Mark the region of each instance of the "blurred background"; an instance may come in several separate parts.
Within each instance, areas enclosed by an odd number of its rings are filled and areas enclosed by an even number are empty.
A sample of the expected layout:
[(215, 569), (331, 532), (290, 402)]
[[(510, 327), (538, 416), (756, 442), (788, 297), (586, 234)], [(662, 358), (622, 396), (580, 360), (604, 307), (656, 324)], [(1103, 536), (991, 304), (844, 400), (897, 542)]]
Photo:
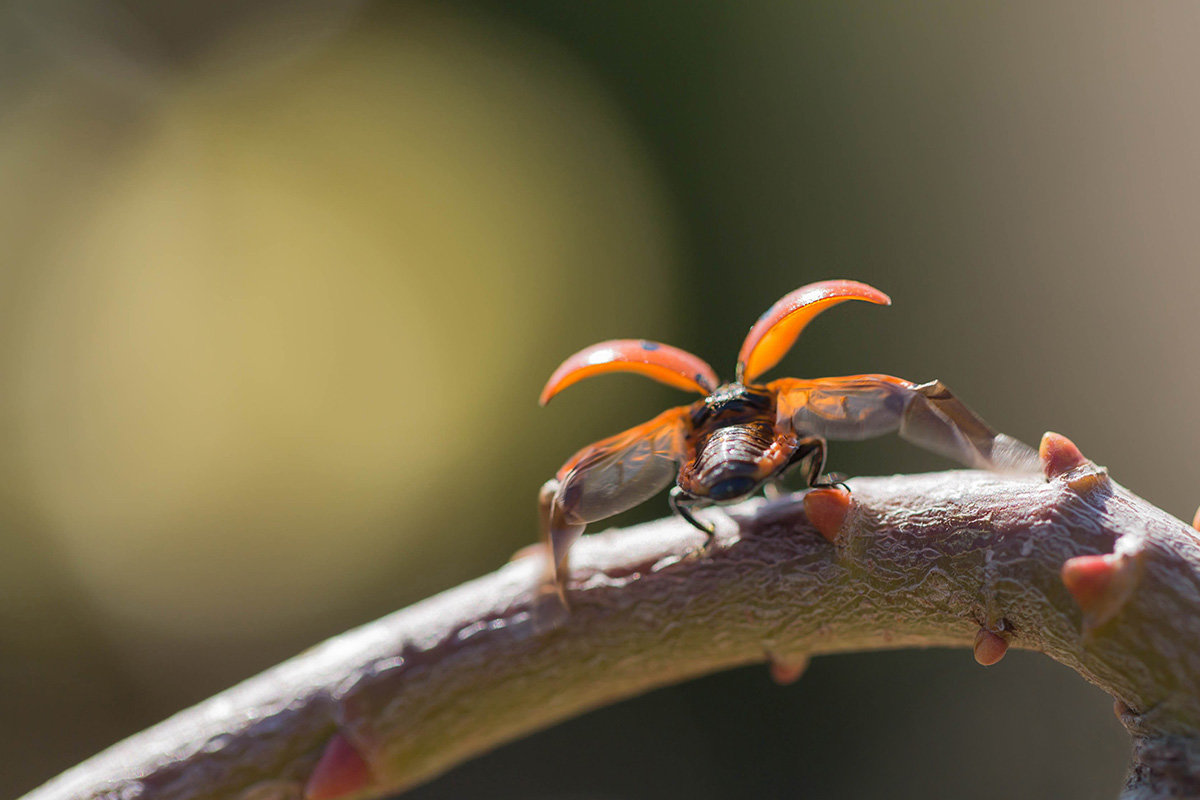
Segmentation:
[[(576, 448), (689, 398), (637, 377), (610, 377), (569, 391), (544, 411), (534, 402), (543, 381), (566, 354), (602, 338), (647, 336), (694, 350), (727, 375), (748, 325), (778, 296), (813, 279), (855, 277), (892, 294), (894, 307), (843, 306), (814, 325), (776, 374), (814, 376), (873, 371), (944, 381), (998, 427), (1035, 444), (1046, 428), (1066, 433), (1125, 485), (1186, 520), (1198, 506), (1195, 303), (1200, 286), (1200, 6), (1180, 3), (874, 3), (470, 1), (386, 4), (342, 0), (10, 0), (0, 5), (0, 795), (16, 796), (100, 749), (325, 638), (494, 568), (535, 537), (535, 490)], [(494, 752), (411, 794), (412, 798), (1115, 797), (1128, 749), (1107, 697), (1049, 659), (1020, 651), (985, 671), (964, 650), (821, 657), (798, 685), (777, 688), (760, 667), (716, 676), (607, 708)], [(830, 467), (854, 475), (942, 468), (947, 464), (893, 439), (835, 447)], [(664, 516), (658, 499), (614, 522)]]

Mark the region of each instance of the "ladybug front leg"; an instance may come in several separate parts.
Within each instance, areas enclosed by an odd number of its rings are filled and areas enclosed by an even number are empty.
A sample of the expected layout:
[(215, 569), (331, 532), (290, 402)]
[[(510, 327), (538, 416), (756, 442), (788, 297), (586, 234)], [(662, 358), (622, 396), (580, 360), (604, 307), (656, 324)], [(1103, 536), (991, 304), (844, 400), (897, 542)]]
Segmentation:
[(820, 437), (807, 437), (799, 441), (794, 455), (795, 465), (802, 469), (805, 480), (805, 488), (822, 485), (820, 480), (824, 471), (827, 449), (825, 440)]
[(824, 438), (813, 436), (802, 438), (798, 441), (788, 464), (777, 474), (767, 479), (764, 485), (764, 493), (768, 500), (774, 501), (786, 495), (788, 491), (785, 480), (789, 474), (797, 473), (803, 476), (803, 489), (835, 485), (835, 482), (821, 480), (826, 460), (827, 445)]

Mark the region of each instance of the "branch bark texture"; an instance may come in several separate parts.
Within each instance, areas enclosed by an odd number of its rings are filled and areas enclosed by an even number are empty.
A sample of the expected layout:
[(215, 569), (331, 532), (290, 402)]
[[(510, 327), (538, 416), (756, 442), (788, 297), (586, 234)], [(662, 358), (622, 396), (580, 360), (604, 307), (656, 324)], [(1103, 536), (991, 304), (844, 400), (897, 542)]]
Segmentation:
[(753, 662), (772, 661), (777, 676), (794, 676), (809, 655), (844, 651), (933, 645), (974, 647), (980, 663), (995, 663), (1009, 645), (1044, 652), (1114, 696), (1119, 715), (1134, 739), (1134, 759), (1122, 798), (1200, 797), (1200, 539), (1195, 530), (1118, 486), (1060, 436), (1057, 448), (1042, 446), (1047, 480), (964, 471), (853, 480), (851, 495), (756, 501), (709, 515), (718, 528), (716, 545), (700, 553), (703, 535), (675, 518), (586, 537), (574, 552), (569, 616), (538, 588), (541, 558), (529, 557), (371, 624), (344, 634), (117, 745), (27, 795), (26, 800), (166, 800), (379, 797), (416, 785), (481, 752), (594, 707), (701, 674)]

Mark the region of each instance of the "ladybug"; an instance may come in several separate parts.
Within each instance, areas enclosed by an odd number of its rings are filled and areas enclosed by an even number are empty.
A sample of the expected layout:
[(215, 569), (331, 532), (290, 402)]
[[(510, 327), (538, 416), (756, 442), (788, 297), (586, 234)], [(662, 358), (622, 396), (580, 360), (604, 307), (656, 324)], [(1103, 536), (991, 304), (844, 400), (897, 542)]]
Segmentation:
[(974, 468), (1037, 471), (1037, 454), (1025, 444), (994, 430), (938, 381), (918, 384), (882, 373), (813, 379), (782, 378), (762, 384), (757, 380), (788, 352), (806, 325), (823, 310), (852, 299), (890, 306), (890, 297), (869, 285), (849, 280), (829, 280), (803, 286), (778, 300), (752, 326), (739, 351), (735, 381), (722, 384), (707, 362), (683, 350), (647, 340), (607, 340), (570, 355), (553, 373), (538, 399), (542, 406), (567, 387), (592, 375), (629, 371), (703, 396), (692, 404), (670, 408), (649, 421), (581, 449), (540, 489), (539, 509), (543, 540), (551, 559), (546, 581), (564, 602), (569, 550), (587, 525), (639, 505), (675, 481), (669, 496), (672, 510), (711, 537), (714, 531), (695, 520), (693, 510), (742, 501), (763, 488), (777, 490), (784, 474), (796, 469), (807, 487), (821, 486), (828, 440), (860, 440), (895, 432), (913, 443)]

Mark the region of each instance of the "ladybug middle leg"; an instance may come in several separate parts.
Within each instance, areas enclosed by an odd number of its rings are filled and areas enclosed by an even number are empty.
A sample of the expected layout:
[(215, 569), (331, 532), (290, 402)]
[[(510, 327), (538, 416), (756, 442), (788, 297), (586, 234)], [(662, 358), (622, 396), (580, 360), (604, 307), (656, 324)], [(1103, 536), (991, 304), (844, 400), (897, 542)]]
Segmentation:
[(829, 488), (840, 486), (849, 490), (843, 482), (845, 477), (840, 473), (824, 473), (827, 450), (826, 440), (821, 437), (814, 436), (800, 439), (790, 463), (778, 477), (777, 481), (794, 469), (799, 469), (804, 477), (804, 488)]

